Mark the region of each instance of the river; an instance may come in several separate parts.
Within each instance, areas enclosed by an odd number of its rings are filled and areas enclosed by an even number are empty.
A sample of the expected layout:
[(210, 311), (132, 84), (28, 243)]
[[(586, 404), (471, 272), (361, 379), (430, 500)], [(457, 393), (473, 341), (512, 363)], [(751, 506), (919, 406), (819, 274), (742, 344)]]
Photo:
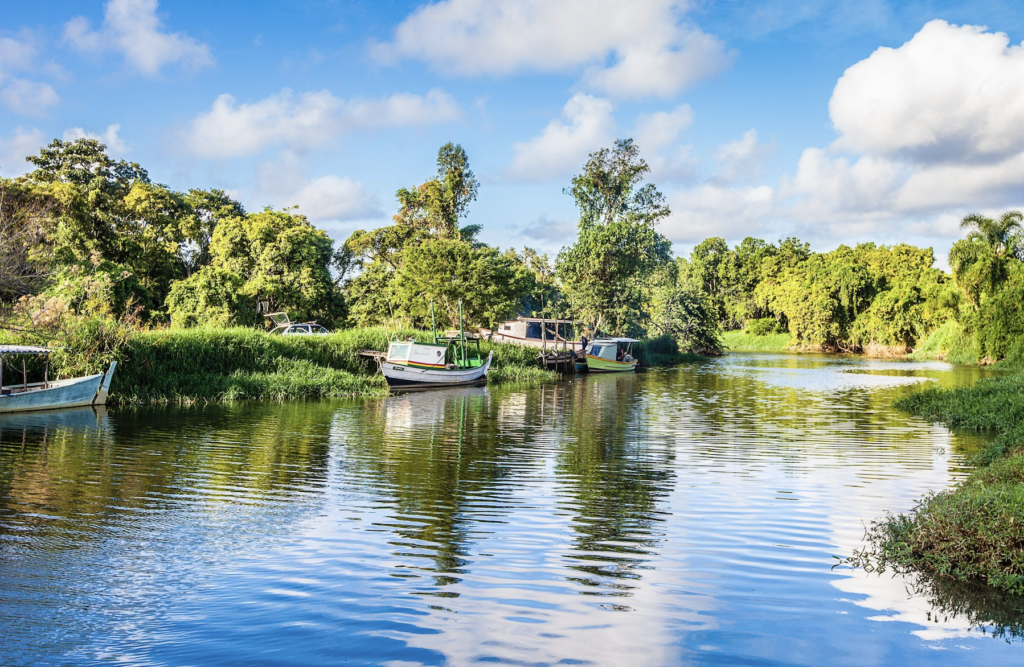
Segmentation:
[(865, 524), (889, 511), (908, 510), (923, 493), (947, 487), (967, 472), (964, 460), (982, 444), (982, 436), (955, 433), (893, 410), (893, 399), (923, 386), (966, 384), (991, 371), (950, 365), (789, 354), (731, 354), (708, 362), (625, 375), (583, 376), (546, 386), (443, 390), (371, 400), (218, 405), (31, 414), (0, 419), (0, 664), (5, 665), (391, 665), (916, 665), (1007, 665), (1024, 663), (1017, 601), (914, 577), (871, 574), (835, 564), (861, 545)]

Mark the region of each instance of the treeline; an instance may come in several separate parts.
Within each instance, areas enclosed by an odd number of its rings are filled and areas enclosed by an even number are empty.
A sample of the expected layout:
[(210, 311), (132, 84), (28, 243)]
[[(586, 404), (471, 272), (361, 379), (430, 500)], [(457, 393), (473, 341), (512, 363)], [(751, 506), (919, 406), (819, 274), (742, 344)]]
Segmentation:
[(175, 191), (153, 181), (140, 165), (110, 158), (99, 141), (55, 141), (27, 160), (36, 168), (21, 178), (0, 181), (0, 322), (5, 329), (44, 337), (131, 328), (260, 326), (263, 312), (285, 311), (298, 320), (313, 319), (334, 328), (381, 325), (429, 328), (434, 319), (440, 327), (458, 325), (460, 314), (467, 327), (489, 327), (518, 314), (580, 318), (594, 333), (673, 336), (684, 350), (718, 353), (718, 322), (701, 290), (681, 284), (667, 239), (655, 231), (655, 224), (669, 212), (661, 193), (643, 180), (648, 168), (629, 139), (593, 154), (569, 190), (581, 210), (579, 240), (560, 254), (554, 264), (531, 248), (499, 250), (480, 241), (481, 225), (464, 223), (479, 187), (462, 146), (447, 144), (438, 151), (436, 173), (421, 185), (397, 191), (398, 210), (389, 226), (355, 233), (339, 244), (293, 209), (250, 212), (222, 190)]
[(480, 241), (481, 226), (465, 220), (480, 188), (463, 147), (448, 143), (438, 151), (435, 173), (420, 185), (396, 192), (397, 210), (390, 225), (356, 232), (337, 244), (294, 209), (249, 212), (224, 191), (195, 189), (180, 193), (153, 181), (140, 165), (110, 158), (99, 141), (55, 141), (28, 159), (35, 169), (19, 179), (0, 181), (0, 319), (5, 329), (46, 336), (125, 325), (138, 328), (262, 326), (262, 312), (285, 311), (298, 320), (313, 319), (333, 328), (382, 325), (420, 328), (456, 326), (460, 312), (467, 327), (490, 327), (517, 314), (574, 318), (590, 333), (674, 338), (681, 349), (708, 354), (721, 352), (720, 331), (742, 329), (753, 334), (788, 332), (795, 346), (822, 350), (903, 353), (916, 350), (965, 361), (1011, 356), (1024, 336), (1024, 246), (1020, 213), (1010, 212), (995, 220), (975, 215), (963, 220), (968, 234), (950, 251), (951, 276), (935, 268), (932, 249), (864, 244), (817, 254), (796, 238), (770, 243), (750, 237), (731, 249), (720, 237), (703, 241), (686, 257), (676, 258), (657, 224), (671, 214), (663, 194), (645, 178), (650, 170), (629, 138), (593, 153), (565, 191), (579, 208), (578, 237), (552, 260), (530, 248), (501, 250)]
[(1021, 356), (1024, 339), (1024, 231), (1021, 212), (1010, 211), (996, 220), (973, 214), (961, 222), (968, 236), (954, 244), (950, 252), (951, 276), (934, 267), (934, 251), (901, 244), (890, 247), (869, 243), (813, 254), (807, 244), (791, 238), (774, 244), (749, 237), (732, 249), (720, 238), (707, 239), (696, 247), (688, 259), (679, 259), (679, 272), (708, 295), (724, 330), (744, 329), (753, 334), (789, 332), (796, 346), (829, 351), (860, 351), (901, 354), (916, 350), (961, 361), (996, 360), (1011, 356)]

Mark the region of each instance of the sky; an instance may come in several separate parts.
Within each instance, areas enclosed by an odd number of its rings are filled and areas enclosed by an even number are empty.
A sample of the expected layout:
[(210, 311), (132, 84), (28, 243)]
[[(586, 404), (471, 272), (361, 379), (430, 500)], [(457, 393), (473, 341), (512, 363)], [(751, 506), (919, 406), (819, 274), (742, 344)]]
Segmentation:
[(430, 1), (274, 0), (205, 3), (181, 0), (50, 1), (6, 4), (0, 23), (0, 176), (13, 177), (29, 170), (23, 159), (56, 138), (99, 137), (112, 156), (142, 164), (154, 180), (175, 189), (221, 188), (252, 210), (293, 206), (336, 239), (388, 223), (398, 207), (393, 193), (431, 178), (439, 146), (450, 141), (463, 145), (482, 187), (466, 222), (483, 225), (482, 240), (503, 248), (528, 246), (553, 254), (574, 240), (577, 217), (572, 199), (563, 192), (593, 150), (633, 137), (673, 212), (660, 226), (679, 254), (711, 235), (735, 244), (748, 236), (774, 240), (796, 235), (821, 252), (846, 242), (908, 243), (934, 247), (940, 267), (966, 213), (993, 214), (1024, 207), (1024, 11), (1018, 0), (888, 2), (884, 0), (722, 0), (434, 0)]

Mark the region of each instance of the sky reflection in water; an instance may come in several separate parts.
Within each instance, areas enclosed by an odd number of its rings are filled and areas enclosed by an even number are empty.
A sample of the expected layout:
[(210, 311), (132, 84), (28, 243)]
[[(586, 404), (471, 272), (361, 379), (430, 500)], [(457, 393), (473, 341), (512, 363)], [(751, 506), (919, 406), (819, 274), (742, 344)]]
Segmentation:
[(965, 596), (927, 589), (927, 583), (831, 567), (860, 544), (864, 524), (888, 510), (906, 510), (928, 489), (943, 488), (964, 473), (962, 458), (982, 442), (896, 413), (890, 402), (923, 383), (949, 385), (971, 381), (985, 371), (951, 366), (790, 355), (731, 355), (712, 362), (633, 375), (592, 376), (545, 387), (436, 391), (365, 402), (323, 402), (10, 416), (0, 422), (0, 664), (88, 664), (104, 658), (137, 665), (238, 664), (596, 664), (600, 665), (755, 664), (769, 665), (1018, 664), (1024, 657), (1021, 644), (984, 637), (976, 621), (1016, 622), (1015, 601), (989, 600), (958, 608)]

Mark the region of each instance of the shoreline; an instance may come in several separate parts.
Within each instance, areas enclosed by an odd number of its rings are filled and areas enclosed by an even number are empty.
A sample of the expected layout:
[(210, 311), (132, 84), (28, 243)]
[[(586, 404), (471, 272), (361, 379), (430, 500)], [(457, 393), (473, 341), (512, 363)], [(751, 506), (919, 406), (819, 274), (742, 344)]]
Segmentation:
[(875, 520), (867, 530), (867, 546), (846, 560), (849, 564), (872, 571), (922, 572), (946, 580), (981, 583), (1012, 594), (1024, 595), (1024, 371), (1010, 375), (979, 380), (971, 386), (949, 389), (933, 388), (912, 394), (897, 401), (894, 407), (930, 421), (943, 423), (947, 428), (993, 433), (996, 437), (972, 459), (978, 467), (953, 487), (925, 495), (913, 510)]

